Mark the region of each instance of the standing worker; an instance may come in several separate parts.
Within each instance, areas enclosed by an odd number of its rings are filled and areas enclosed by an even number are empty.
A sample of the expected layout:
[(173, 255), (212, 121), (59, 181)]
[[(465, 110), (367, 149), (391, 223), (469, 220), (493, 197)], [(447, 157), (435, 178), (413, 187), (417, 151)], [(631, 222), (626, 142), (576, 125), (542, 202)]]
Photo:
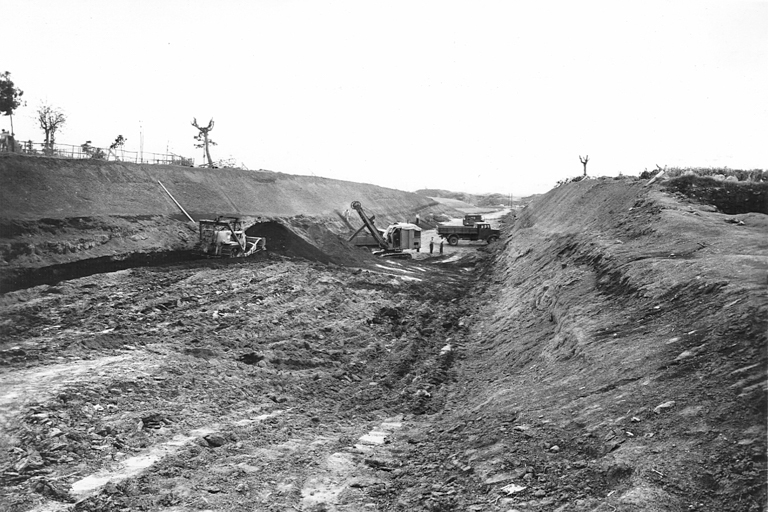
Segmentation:
[(434, 246), (434, 237), (432, 237), (429, 244), (430, 254), (434, 253), (433, 252)]
[(442, 254), (443, 254), (443, 244), (444, 242), (441, 238), (439, 249), (439, 253)]
[(420, 217), (418, 213), (417, 212), (415, 219), (415, 223), (418, 227), (420, 224)]

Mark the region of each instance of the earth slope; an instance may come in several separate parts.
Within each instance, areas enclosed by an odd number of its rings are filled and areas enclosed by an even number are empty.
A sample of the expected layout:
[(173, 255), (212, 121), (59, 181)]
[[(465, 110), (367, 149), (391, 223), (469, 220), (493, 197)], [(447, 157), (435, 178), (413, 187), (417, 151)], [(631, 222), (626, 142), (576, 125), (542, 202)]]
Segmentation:
[[(478, 281), (482, 284), (464, 307), (471, 317), (453, 390), (437, 424), (419, 450), (427, 469), (434, 463), (432, 480), (462, 482), (464, 499), (442, 491), (429, 497), (446, 509), (466, 506), (469, 494), (482, 503), (495, 499), (493, 507), (479, 506), (474, 510), (704, 510), (759, 511), (766, 506), (766, 428), (768, 280), (768, 216), (760, 213), (725, 215), (713, 206), (695, 203), (677, 194), (629, 180), (589, 180), (554, 189), (521, 212)], [(418, 492), (403, 486), (403, 492), (415, 502)]]

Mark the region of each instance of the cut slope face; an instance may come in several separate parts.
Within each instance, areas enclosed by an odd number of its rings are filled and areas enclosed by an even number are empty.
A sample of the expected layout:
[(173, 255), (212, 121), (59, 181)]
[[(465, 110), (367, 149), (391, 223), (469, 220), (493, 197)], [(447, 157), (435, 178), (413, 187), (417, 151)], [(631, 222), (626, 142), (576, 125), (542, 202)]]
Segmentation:
[[(765, 505), (767, 360), (766, 353), (768, 250), (768, 217), (756, 213), (731, 217), (706, 206), (682, 204), (657, 189), (648, 189), (638, 182), (591, 180), (554, 189), (523, 211), (487, 271), (488, 287), (476, 299), (471, 346), (452, 405), (469, 411), (449, 416), (452, 435), (439, 436), (427, 451), (461, 434), (456, 464), (471, 464), (484, 482), (505, 496), (506, 506), (535, 505), (546, 510), (593, 510), (605, 503), (613, 510), (759, 510)], [(502, 493), (502, 486), (514, 482), (527, 490)]]
[[(239, 216), (259, 225), (264, 233), (251, 229), (256, 236), (267, 236), (267, 248), (283, 248), (277, 252), (291, 256), (292, 249), (299, 251), (296, 255), (322, 262), (355, 263), (361, 258), (356, 249), (343, 241), (361, 224), (355, 215), (344, 215), (353, 200), (361, 201), (369, 213), (375, 214), (378, 225), (414, 219), (417, 213), (426, 221), (439, 215), (459, 216), (459, 212), (419, 195), (372, 185), (305, 176), (295, 176), (265, 171), (248, 171), (232, 169), (207, 169), (97, 161), (56, 159), (3, 154), (0, 158), (0, 262), (0, 293), (26, 286), (87, 274), (80, 271), (80, 267), (109, 270), (188, 257), (198, 241), (197, 225), (182, 212), (174, 200), (195, 220), (223, 215)], [(270, 234), (277, 238), (270, 243)]]
[(233, 169), (207, 169), (160, 165), (145, 165), (115, 162), (28, 157), (16, 155), (0, 155), (0, 218), (36, 220), (42, 218), (155, 215), (170, 216), (182, 214), (158, 183), (159, 180), (195, 220), (223, 214), (275, 217), (306, 216), (334, 216), (349, 208), (352, 201), (357, 200), (377, 214), (377, 219), (401, 220), (401, 216), (438, 204), (434, 201), (419, 195), (373, 185), (307, 176), (297, 176), (265, 171), (249, 171)]

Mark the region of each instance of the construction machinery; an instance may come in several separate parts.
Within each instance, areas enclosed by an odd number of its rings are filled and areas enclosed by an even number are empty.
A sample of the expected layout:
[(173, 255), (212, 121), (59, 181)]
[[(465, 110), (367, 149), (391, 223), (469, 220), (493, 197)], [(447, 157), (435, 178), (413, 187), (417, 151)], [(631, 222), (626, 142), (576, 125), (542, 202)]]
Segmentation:
[(375, 215), (368, 216), (359, 201), (352, 201), (351, 208), (357, 212), (363, 222), (363, 226), (350, 237), (349, 241), (354, 240), (366, 228), (372, 237), (358, 239), (361, 241), (356, 245), (379, 247), (374, 251), (374, 255), (383, 257), (408, 259), (412, 258), (412, 254), (403, 252), (407, 250), (419, 250), (421, 245), (421, 228), (415, 224), (405, 223), (395, 223), (382, 230), (378, 229), (374, 223)]
[(219, 216), (214, 220), (199, 220), (200, 249), (203, 254), (210, 257), (232, 258), (249, 256), (259, 251), (266, 250), (266, 239), (262, 237), (246, 236), (243, 220), (237, 217)]
[(465, 214), (462, 224), (465, 226), (473, 226), (477, 223), (483, 222), (484, 220), (481, 214)]
[(500, 236), (500, 229), (491, 229), (491, 224), (478, 222), (470, 226), (454, 226), (450, 225), (446, 226), (440, 225), (437, 229), (437, 235), (448, 241), (449, 245), (454, 246), (458, 245), (459, 240), (462, 239), (474, 241), (483, 240), (490, 244), (498, 240)]

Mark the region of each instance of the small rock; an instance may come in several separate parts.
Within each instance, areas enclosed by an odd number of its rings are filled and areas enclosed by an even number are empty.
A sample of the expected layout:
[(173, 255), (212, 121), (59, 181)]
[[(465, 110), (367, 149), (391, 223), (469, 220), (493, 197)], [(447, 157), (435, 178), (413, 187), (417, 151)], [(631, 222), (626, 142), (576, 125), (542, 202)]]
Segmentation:
[(489, 478), (484, 481), (484, 485), (491, 485), (507, 481), (514, 479), (514, 475), (509, 473), (500, 473)]
[(550, 447), (549, 450), (550, 451), (554, 453), (556, 453), (560, 451), (560, 447), (558, 445), (554, 445)]
[(545, 491), (540, 489), (540, 490), (535, 491), (533, 494), (534, 497), (541, 498), (546, 496), (546, 492)]
[(514, 484), (510, 484), (500, 489), (509, 495), (525, 490), (527, 487)]
[(218, 447), (222, 446), (228, 442), (227, 438), (220, 434), (213, 433), (215, 434), (209, 434), (203, 437), (208, 444), (213, 447)]
[(60, 501), (70, 503), (75, 501), (61, 485), (53, 480), (48, 480), (43, 477), (37, 477), (30, 480), (32, 490), (44, 496)]
[(653, 409), (654, 413), (659, 414), (674, 407), (677, 403), (674, 401), (668, 401), (661, 404), (660, 404)]

